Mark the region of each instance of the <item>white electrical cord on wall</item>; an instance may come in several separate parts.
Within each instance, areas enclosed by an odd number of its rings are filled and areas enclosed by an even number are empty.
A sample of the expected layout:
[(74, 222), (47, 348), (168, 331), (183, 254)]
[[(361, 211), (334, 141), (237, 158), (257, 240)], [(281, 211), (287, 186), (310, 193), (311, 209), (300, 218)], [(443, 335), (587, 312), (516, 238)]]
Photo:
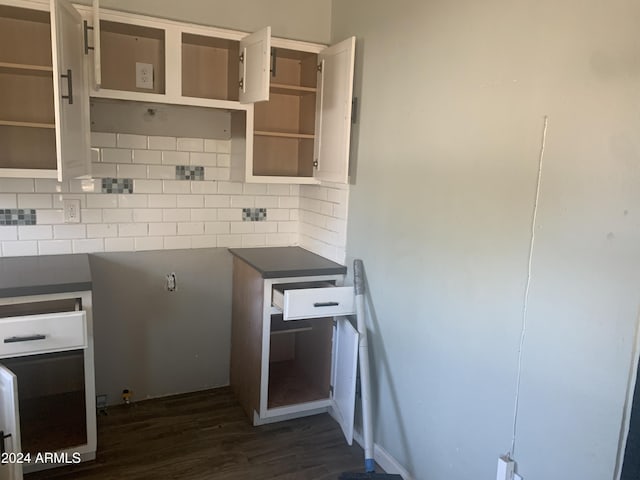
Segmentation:
[(528, 303), (531, 283), (532, 263), (535, 240), (535, 232), (539, 200), (543, 161), (545, 149), (548, 121), (548, 116), (545, 115), (538, 166), (535, 198), (531, 223), (531, 233), (529, 246), (528, 259), (527, 278), (524, 293), (522, 313), (522, 325), (518, 355), (518, 361), (513, 424), (513, 433), (511, 447), (508, 454), (509, 458), (513, 459), (515, 450), (517, 423), (521, 377), (524, 341), (526, 334)]

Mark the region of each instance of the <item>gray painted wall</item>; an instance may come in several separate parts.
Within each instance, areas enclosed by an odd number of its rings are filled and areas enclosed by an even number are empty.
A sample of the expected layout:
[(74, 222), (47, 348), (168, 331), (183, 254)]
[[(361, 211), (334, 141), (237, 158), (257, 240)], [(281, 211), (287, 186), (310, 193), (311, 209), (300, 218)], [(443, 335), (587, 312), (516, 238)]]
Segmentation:
[(495, 478), (497, 457), (511, 449), (517, 368), (532, 213), (544, 116), (549, 118), (532, 268), (530, 299), (524, 341), (520, 403), (514, 454), (525, 480), (613, 479), (639, 304), (640, 270), (640, 132), (640, 46), (637, 33), (640, 3), (621, 0), (608, 2), (487, 0), (483, 2), (342, 0), (332, 2), (332, 41), (354, 34), (358, 37), (356, 93), (360, 99), (359, 124), (355, 126), (353, 157), (357, 174), (350, 198), (347, 255), (364, 259), (369, 289), (375, 381), (376, 441), (409, 468), (416, 479)]
[[(331, 8), (331, 0), (272, 0), (268, 1), (246, 0), (191, 0), (185, 1), (163, 0), (100, 0), (101, 8), (111, 9), (207, 25), (252, 32), (270, 25), (274, 36), (321, 43), (328, 43), (330, 34)], [(91, 4), (91, 0), (78, 0), (78, 4)]]
[[(122, 388), (132, 389), (134, 401), (173, 394), (200, 390), (229, 384), (229, 370), (231, 301), (231, 256), (226, 248), (185, 250), (94, 254), (89, 257), (93, 284), (96, 393), (109, 395), (109, 404), (120, 404)], [(166, 274), (176, 272), (178, 288), (174, 293), (166, 290)]]

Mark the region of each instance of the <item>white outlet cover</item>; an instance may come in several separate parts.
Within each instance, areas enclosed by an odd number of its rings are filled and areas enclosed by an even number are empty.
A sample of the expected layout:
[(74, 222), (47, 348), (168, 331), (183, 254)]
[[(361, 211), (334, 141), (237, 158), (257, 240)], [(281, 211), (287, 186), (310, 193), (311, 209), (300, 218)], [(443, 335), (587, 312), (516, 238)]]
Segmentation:
[(136, 62), (136, 88), (153, 89), (154, 78), (153, 71), (153, 64), (144, 63)]
[(64, 199), (63, 201), (64, 223), (80, 223), (80, 208), (81, 208), (79, 199)]

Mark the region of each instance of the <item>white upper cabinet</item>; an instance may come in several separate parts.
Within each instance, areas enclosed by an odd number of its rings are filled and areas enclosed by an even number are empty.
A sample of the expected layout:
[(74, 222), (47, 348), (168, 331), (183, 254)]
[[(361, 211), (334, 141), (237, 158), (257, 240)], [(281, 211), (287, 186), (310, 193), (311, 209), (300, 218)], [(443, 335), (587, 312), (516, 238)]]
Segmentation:
[(252, 103), (269, 100), (270, 72), (271, 30), (270, 26), (247, 36), (240, 41), (239, 99), (241, 103)]
[(315, 132), (316, 138), (314, 151), (316, 174), (316, 178), (323, 181), (342, 183), (348, 183), (348, 164), (350, 144), (350, 132), (352, 112), (353, 78), (355, 55), (355, 38), (352, 37), (324, 50), (319, 55), (319, 72)]
[(84, 76), (84, 66), (81, 53), (82, 35), (78, 15), (68, 2), (61, 0), (48, 4), (0, 0), (0, 44), (7, 47), (0, 49), (0, 155), (0, 177), (69, 178), (86, 175), (90, 165), (88, 99)]
[[(17, 378), (14, 373), (0, 364), (0, 442), (3, 442), (0, 451), (10, 453), (19, 453), (21, 444), (20, 437), (20, 428), (18, 402), (18, 393)], [(6, 463), (0, 463), (0, 480), (22, 480), (23, 475), (21, 462), (10, 462)]]
[(57, 174), (59, 181), (90, 175), (90, 165), (89, 98), (86, 86), (83, 51), (83, 28), (81, 15), (65, 0), (50, 0), (52, 20), (51, 31), (52, 40), (53, 80), (56, 136)]

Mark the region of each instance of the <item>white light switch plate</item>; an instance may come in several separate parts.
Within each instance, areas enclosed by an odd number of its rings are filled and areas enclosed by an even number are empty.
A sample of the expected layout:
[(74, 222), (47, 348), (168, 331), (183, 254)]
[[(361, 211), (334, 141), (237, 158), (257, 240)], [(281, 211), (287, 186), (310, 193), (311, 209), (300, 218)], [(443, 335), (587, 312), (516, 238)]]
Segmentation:
[(136, 88), (153, 89), (154, 78), (153, 73), (153, 66), (152, 64), (136, 62)]
[(63, 201), (64, 223), (80, 223), (80, 199), (64, 199)]

